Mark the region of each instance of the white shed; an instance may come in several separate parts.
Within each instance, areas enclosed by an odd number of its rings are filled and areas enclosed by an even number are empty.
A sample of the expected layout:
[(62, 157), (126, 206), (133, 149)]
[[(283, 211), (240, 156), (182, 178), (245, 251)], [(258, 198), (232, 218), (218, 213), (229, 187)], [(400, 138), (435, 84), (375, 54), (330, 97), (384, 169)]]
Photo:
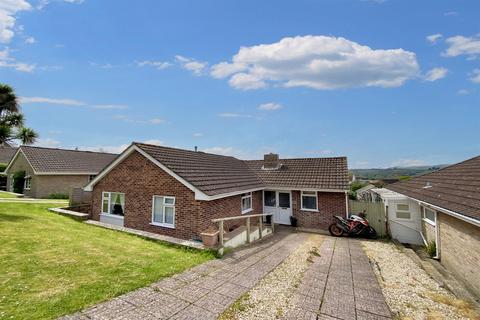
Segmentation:
[(389, 190), (380, 188), (370, 190), (378, 194), (385, 206), (385, 210), (387, 217), (388, 224), (392, 238), (397, 240), (402, 243), (414, 244), (419, 245), (424, 245), (424, 241), (422, 235), (422, 227), (421, 223), (422, 219), (421, 214), (421, 208), (419, 203), (405, 196)]

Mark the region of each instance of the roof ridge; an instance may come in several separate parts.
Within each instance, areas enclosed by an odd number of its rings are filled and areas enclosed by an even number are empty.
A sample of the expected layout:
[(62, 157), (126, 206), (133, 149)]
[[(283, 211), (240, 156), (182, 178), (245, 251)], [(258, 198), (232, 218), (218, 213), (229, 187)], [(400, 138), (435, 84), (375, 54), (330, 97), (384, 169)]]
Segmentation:
[(21, 145), (17, 148), (21, 149), (19, 148), (25, 149), (23, 148), (42, 149), (54, 150), (63, 151), (82, 152), (92, 153), (99, 154), (117, 155), (119, 154), (108, 152), (95, 151), (87, 150), (77, 150), (73, 149), (57, 148), (48, 147), (36, 146), (25, 145)]
[(135, 141), (131, 143), (134, 145), (142, 145), (154, 147), (180, 151), (188, 152), (193, 154), (204, 153), (202, 154), (212, 155), (220, 157), (228, 158), (232, 159), (232, 158), (240, 161), (244, 161), (242, 160), (232, 156), (222, 155), (213, 153), (205, 152), (200, 150), (196, 151), (187, 149), (172, 147), (160, 145), (150, 144), (142, 142), (137, 142)]

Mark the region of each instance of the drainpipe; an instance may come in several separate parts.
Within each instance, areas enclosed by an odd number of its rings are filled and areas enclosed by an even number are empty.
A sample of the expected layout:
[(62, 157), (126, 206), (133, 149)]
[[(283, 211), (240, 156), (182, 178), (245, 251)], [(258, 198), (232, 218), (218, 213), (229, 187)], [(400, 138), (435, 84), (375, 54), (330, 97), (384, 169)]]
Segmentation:
[(348, 191), (345, 191), (345, 195), (346, 207), (346, 217), (348, 220), (349, 216), (349, 206), (348, 195)]
[(440, 260), (440, 243), (439, 224), (438, 217), (438, 213), (435, 209), (435, 234), (436, 252), (436, 256), (432, 258), (439, 260)]

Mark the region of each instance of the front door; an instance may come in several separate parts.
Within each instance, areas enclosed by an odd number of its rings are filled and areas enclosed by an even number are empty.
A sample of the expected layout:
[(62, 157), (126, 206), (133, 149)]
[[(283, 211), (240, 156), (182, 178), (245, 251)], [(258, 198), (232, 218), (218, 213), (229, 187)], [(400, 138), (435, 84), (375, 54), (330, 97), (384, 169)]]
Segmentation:
[(290, 217), (292, 216), (291, 199), (291, 195), (290, 191), (278, 191), (264, 190), (264, 213), (273, 213), (273, 223), (280, 224), (289, 225), (291, 224)]

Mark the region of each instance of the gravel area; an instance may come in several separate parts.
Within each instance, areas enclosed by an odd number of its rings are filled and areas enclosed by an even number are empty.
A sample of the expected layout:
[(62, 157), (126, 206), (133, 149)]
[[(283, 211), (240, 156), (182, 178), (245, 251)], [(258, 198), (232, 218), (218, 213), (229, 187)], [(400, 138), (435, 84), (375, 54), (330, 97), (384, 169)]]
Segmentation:
[(363, 248), (371, 261), (374, 265), (374, 269), (380, 282), (386, 301), (394, 315), (399, 319), (479, 319), (478, 317), (466, 302), (458, 299), (451, 293), (442, 287), (411, 259), (393, 244), (379, 241), (362, 241)]
[(311, 256), (315, 254), (320, 246), (324, 238), (323, 236), (312, 234), (280, 265), (259, 282), (256, 286), (230, 307), (219, 319), (276, 319), (285, 315), (288, 309), (292, 307), (290, 301), (291, 297), (300, 283), (304, 272), (307, 270), (312, 260)]

